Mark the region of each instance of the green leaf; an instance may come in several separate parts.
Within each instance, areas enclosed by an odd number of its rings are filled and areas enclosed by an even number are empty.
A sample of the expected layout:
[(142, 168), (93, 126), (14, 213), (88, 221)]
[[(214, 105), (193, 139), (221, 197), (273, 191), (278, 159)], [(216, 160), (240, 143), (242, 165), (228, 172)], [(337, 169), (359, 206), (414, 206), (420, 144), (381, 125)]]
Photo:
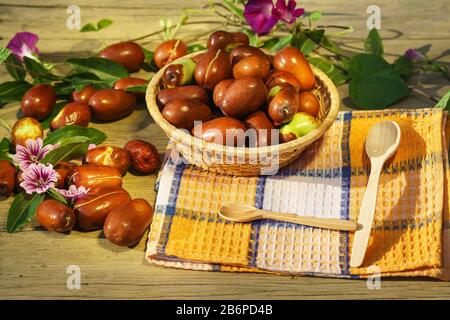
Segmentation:
[(97, 27), (92, 23), (88, 23), (84, 25), (83, 25), (80, 30), (79, 32), (90, 32), (97, 31)]
[(450, 111), (450, 89), (439, 101), (434, 107), (435, 108), (440, 108), (445, 110)]
[(25, 81), (21, 80), (17, 80), (15, 81), (10, 81), (0, 84), (0, 103), (8, 103), (17, 101), (21, 101), (22, 98), (26, 91), (30, 89), (32, 85)]
[(275, 37), (271, 37), (263, 42), (262, 48), (272, 51), (273, 51), (272, 49), (275, 44), (278, 43), (279, 39), (280, 38)]
[(373, 53), (375, 55), (382, 57), (384, 53), (384, 49), (383, 45), (382, 40), (377, 29), (373, 28), (374, 29), (371, 29), (366, 40), (365, 41), (364, 45), (365, 51), (369, 53)]
[(145, 61), (143, 68), (145, 71), (152, 72), (157, 72), (158, 70), (158, 68), (154, 62), (153, 58), (154, 56), (154, 52), (152, 51), (150, 51), (142, 47), (143, 51), (144, 51)]
[(35, 60), (28, 57), (24, 57), (24, 64), (27, 71), (33, 79), (46, 80), (57, 80), (58, 78), (52, 74), (51, 74), (49, 70), (45, 68), (42, 64)]
[(54, 88), (57, 96), (59, 97), (64, 96), (70, 96), (75, 89), (74, 85), (70, 84), (72, 83), (67, 83), (59, 82), (54, 84)]
[(429, 51), (430, 50), (432, 46), (431, 44), (426, 44), (428, 45), (425, 45), (419, 48), (416, 49), (423, 54), (425, 57)]
[(349, 80), (349, 77), (348, 73), (337, 67), (330, 61), (323, 58), (315, 57), (309, 57), (308, 60), (311, 64), (322, 70), (333, 82), (336, 86), (339, 86), (345, 83)]
[(399, 58), (395, 60), (394, 65), (395, 70), (406, 80), (407, 79), (413, 74), (414, 69), (414, 65), (413, 61), (409, 58), (405, 56), (400, 56)]
[(258, 38), (257, 34), (250, 29), (246, 28), (244, 29), (240, 30), (248, 36), (249, 40), (249, 45), (252, 46), (258, 46)]
[(113, 21), (109, 19), (102, 19), (97, 22), (97, 30), (100, 30), (105, 28), (109, 26), (113, 23)]
[(293, 36), (294, 35), (290, 34), (279, 39), (277, 43), (275, 44), (274, 45), (270, 50), (274, 52), (278, 51), (287, 46), (291, 43)]
[[(206, 50), (206, 47), (202, 45), (199, 44), (196, 44), (188, 46), (188, 53), (198, 52), (199, 51)], [(152, 55), (152, 59), (153, 61), (153, 57)]]
[(325, 34), (322, 39), (320, 44), (325, 48), (333, 52), (338, 54), (341, 53), (341, 50), (339, 46), (333, 41), (328, 37)]
[(15, 55), (11, 54), (6, 60), (5, 62), (5, 66), (7, 71), (12, 78), (16, 80), (24, 80), (26, 75), (26, 72), (24, 68), (22, 63), (20, 61)]
[[(80, 157), (86, 153), (90, 142), (88, 138), (84, 137), (84, 142), (78, 142), (68, 143), (53, 150), (48, 153), (41, 161), (42, 163), (46, 163), (50, 164), (55, 165), (61, 161), (68, 161)], [(76, 138), (72, 140), (77, 140)]]
[(409, 90), (405, 82), (391, 65), (382, 58), (373, 54), (358, 54), (351, 59), (349, 70), (351, 79), (349, 83), (349, 92), (351, 100), (358, 106), (367, 109), (373, 109), (384, 108), (409, 95)]
[(88, 128), (74, 125), (70, 125), (62, 128), (49, 133), (44, 140), (44, 145), (51, 144), (60, 144), (70, 137), (76, 136), (89, 137), (89, 143), (95, 144), (99, 144), (106, 140), (106, 134), (98, 129), (92, 128)]
[(102, 80), (94, 74), (92, 73), (86, 72), (83, 72), (79, 73), (75, 73), (65, 77), (62, 81), (69, 82), (74, 89), (78, 91), (82, 90), (85, 86), (90, 85), (97, 89), (100, 89), (111, 88), (111, 84)]
[(10, 140), (5, 137), (0, 141), (0, 160), (3, 160), (12, 161), (12, 154), (9, 153), (12, 151), (12, 145), (10, 141)]
[(12, 203), (8, 212), (7, 222), (6, 229), (9, 233), (17, 231), (19, 227), (23, 225), (25, 222), (29, 222), (34, 216), (36, 210), (40, 203), (44, 200), (45, 194), (40, 192), (40, 194), (36, 193), (32, 195), (27, 195), (24, 191), (15, 197), (13, 203)]
[(308, 55), (315, 49), (316, 49), (318, 45), (321, 41), (323, 37), (324, 31), (319, 29), (309, 33), (305, 32), (298, 33), (291, 41), (291, 45), (299, 49), (303, 54)]
[(0, 142), (0, 152), (10, 152), (12, 149), (12, 144), (8, 138), (4, 137)]
[(47, 190), (47, 194), (52, 198), (66, 205), (68, 205), (67, 201), (66, 200), (62, 194), (58, 192), (55, 188), (50, 188), (52, 189)]
[(55, 105), (53, 108), (51, 113), (47, 118), (40, 122), (43, 129), (45, 130), (50, 128), (50, 124), (51, 122), (65, 105), (67, 104), (67, 101), (63, 101), (55, 104)]
[(91, 73), (96, 75), (99, 79), (104, 81), (111, 86), (118, 80), (125, 77), (128, 77), (129, 75), (125, 67), (113, 61), (103, 58), (96, 58), (93, 57), (89, 58), (72, 58), (65, 61), (70, 64), (74, 67), (75, 71), (85, 73)]
[(135, 93), (145, 93), (147, 89), (147, 85), (140, 85), (136, 86), (132, 86), (125, 89), (125, 91)]
[(315, 50), (322, 41), (324, 37), (324, 29), (317, 29), (315, 30), (308, 30), (297, 34), (291, 41), (291, 45), (299, 49), (303, 54), (308, 55), (314, 50)]
[(11, 52), (8, 48), (2, 47), (0, 47), (0, 64), (1, 64), (6, 61), (9, 56), (10, 56)]

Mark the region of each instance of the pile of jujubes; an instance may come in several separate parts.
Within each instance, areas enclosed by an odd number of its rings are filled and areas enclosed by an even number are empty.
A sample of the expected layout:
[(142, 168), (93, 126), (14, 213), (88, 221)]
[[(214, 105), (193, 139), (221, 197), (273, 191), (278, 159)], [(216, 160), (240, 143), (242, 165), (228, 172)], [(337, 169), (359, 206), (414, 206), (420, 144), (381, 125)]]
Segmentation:
[[(59, 232), (67, 232), (76, 226), (81, 230), (88, 231), (103, 229), (105, 237), (112, 243), (123, 246), (130, 246), (135, 244), (139, 241), (151, 222), (153, 214), (153, 207), (145, 199), (133, 199), (127, 191), (122, 187), (122, 178), (129, 169), (144, 174), (154, 173), (160, 167), (160, 158), (156, 148), (151, 144), (141, 140), (131, 140), (123, 148), (112, 146), (99, 146), (92, 148), (83, 156), (82, 161), (60, 162), (54, 167), (58, 179), (54, 186), (59, 189), (65, 189), (73, 185), (78, 188), (82, 186), (88, 189), (88, 193), (70, 206), (53, 199), (44, 200), (36, 209), (36, 219), (40, 225), (49, 230)], [(6, 196), (11, 193), (21, 191), (22, 173), (10, 162), (6, 160), (0, 160), (0, 196)], [(31, 128), (25, 131), (28, 138), (42, 138), (42, 129), (39, 122), (33, 118), (25, 117), (18, 120), (14, 127), (11, 139), (15, 145), (22, 144), (26, 141), (17, 128)]]
[[(186, 58), (168, 66), (163, 72), (161, 88), (157, 96), (157, 102), (165, 119), (177, 128), (190, 130), (193, 135), (204, 140), (225, 145), (255, 147), (275, 144), (272, 129), (279, 128), (279, 141), (286, 142), (302, 137), (318, 126), (317, 116), (320, 110), (320, 103), (313, 91), (316, 87), (316, 79), (308, 62), (300, 51), (293, 47), (286, 47), (278, 52), (272, 57), (256, 47), (250, 46), (248, 37), (242, 32), (231, 33), (223, 31), (218, 31), (211, 34), (207, 43), (207, 51), (190, 59)], [(168, 54), (163, 54), (158, 51), (169, 51), (162, 45), (155, 52), (155, 57), (161, 57), (163, 65), (174, 59)], [(240, 139), (238, 135), (243, 134), (248, 129), (254, 129), (256, 136), (252, 145), (248, 139)], [(229, 132), (236, 138), (232, 139), (225, 138)], [(194, 121), (202, 121), (195, 125)], [(185, 48), (179, 44), (178, 48)]]
[[(76, 226), (80, 229), (87, 231), (103, 229), (105, 237), (116, 245), (131, 246), (138, 242), (151, 222), (154, 208), (144, 199), (132, 199), (131, 195), (122, 187), (122, 178), (129, 169), (140, 174), (150, 174), (155, 172), (161, 165), (158, 151), (153, 144), (140, 140), (131, 140), (122, 148), (114, 146), (97, 146), (90, 149), (79, 161), (59, 162), (55, 167), (58, 179), (55, 188), (66, 189), (72, 185), (89, 189), (88, 193), (71, 205), (66, 205), (62, 202), (50, 198), (43, 201), (36, 209), (36, 220), (46, 229), (58, 232), (67, 232)], [(57, 130), (69, 125), (88, 126), (92, 118), (102, 122), (120, 119), (130, 114), (134, 109), (138, 100), (143, 97), (143, 93), (132, 93), (125, 91), (128, 87), (146, 85), (148, 81), (140, 78), (128, 77), (117, 81), (112, 88), (98, 90), (89, 84), (81, 90), (72, 92), (72, 101), (66, 104), (51, 121), (49, 130)], [(21, 106), (23, 117), (16, 121), (11, 131), (11, 141), (14, 149), (17, 145), (25, 146), (28, 139), (44, 138), (45, 133), (40, 121), (48, 118), (54, 109), (57, 99), (54, 87), (50, 84), (40, 84), (36, 85), (26, 92), (22, 99)], [(139, 71), (144, 61), (144, 55), (141, 46), (131, 42), (124, 42), (109, 46), (100, 52), (98, 56), (112, 60), (122, 65), (130, 72)], [(0, 197), (21, 191), (22, 173), (10, 161), (2, 160), (0, 164)]]

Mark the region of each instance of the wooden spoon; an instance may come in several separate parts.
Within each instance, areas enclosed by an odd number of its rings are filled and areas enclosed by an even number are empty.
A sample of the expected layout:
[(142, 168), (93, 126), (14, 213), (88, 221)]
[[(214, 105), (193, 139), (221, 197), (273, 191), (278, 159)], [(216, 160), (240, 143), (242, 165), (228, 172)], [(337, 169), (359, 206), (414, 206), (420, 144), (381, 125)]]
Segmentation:
[(350, 263), (350, 267), (358, 267), (362, 264), (366, 250), (372, 226), (376, 204), (379, 180), (380, 175), (384, 164), (397, 150), (400, 142), (401, 131), (399, 125), (393, 121), (386, 121), (375, 124), (369, 131), (366, 140), (365, 146), (366, 152), (370, 159), (371, 165), (371, 171), (365, 194), (363, 199), (358, 218), (358, 224), (363, 227), (355, 233), (352, 249)]
[(298, 216), (294, 214), (273, 212), (255, 208), (255, 207), (249, 205), (233, 204), (229, 204), (222, 207), (219, 212), (219, 216), (227, 220), (234, 222), (248, 222), (263, 219), (271, 219), (314, 227), (344, 231), (356, 231), (358, 226), (354, 221), (340, 219), (311, 217), (303, 216)]

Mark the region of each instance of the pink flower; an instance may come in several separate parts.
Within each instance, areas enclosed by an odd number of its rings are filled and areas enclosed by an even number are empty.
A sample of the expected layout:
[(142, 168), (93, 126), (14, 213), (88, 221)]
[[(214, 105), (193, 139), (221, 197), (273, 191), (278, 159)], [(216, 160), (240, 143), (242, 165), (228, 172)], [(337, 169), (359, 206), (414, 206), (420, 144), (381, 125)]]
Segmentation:
[(57, 180), (57, 174), (52, 165), (45, 165), (40, 163), (36, 164), (32, 163), (27, 168), (22, 174), (23, 182), (19, 184), (28, 194), (37, 193), (44, 193), (49, 189), (54, 187)]
[(90, 189), (87, 189), (83, 186), (78, 187), (78, 188), (74, 185), (70, 185), (69, 189), (67, 190), (62, 189), (58, 189), (58, 192), (62, 195), (69, 201), (74, 202), (82, 198), (88, 193)]
[(39, 51), (36, 44), (39, 39), (37, 35), (29, 32), (17, 32), (14, 36), (8, 43), (7, 47), (19, 60), (23, 61), (24, 56), (34, 59), (36, 59), (35, 55), (39, 53)]
[(258, 35), (263, 35), (269, 33), (272, 28), (281, 20), (288, 24), (294, 23), (297, 18), (305, 13), (304, 8), (296, 8), (296, 0), (288, 0), (287, 5), (285, 0), (278, 0), (275, 6), (272, 0), (249, 0), (245, 6), (244, 11), (244, 16), (247, 22)]
[(278, 18), (279, 19), (289, 24), (290, 24), (294, 23), (296, 19), (300, 16), (304, 14), (305, 10), (301, 8), (296, 9), (296, 1), (294, 0), (289, 0), (287, 6), (285, 0), (277, 0), (277, 2), (273, 10), (272, 14)]
[(16, 148), (16, 153), (13, 157), (14, 162), (18, 164), (21, 170), (25, 170), (32, 164), (36, 164), (41, 160), (51, 151), (56, 147), (53, 145), (49, 145), (43, 146), (43, 141), (41, 138), (35, 139), (37, 140), (29, 139), (26, 141), (25, 146), (17, 145)]

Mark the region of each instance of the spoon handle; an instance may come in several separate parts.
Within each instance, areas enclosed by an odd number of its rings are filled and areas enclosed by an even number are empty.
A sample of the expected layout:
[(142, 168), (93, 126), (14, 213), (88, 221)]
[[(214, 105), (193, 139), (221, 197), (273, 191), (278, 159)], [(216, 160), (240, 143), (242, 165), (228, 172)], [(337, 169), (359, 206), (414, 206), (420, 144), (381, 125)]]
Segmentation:
[(270, 219), (287, 222), (308, 226), (327, 229), (343, 231), (356, 231), (358, 226), (356, 222), (347, 220), (330, 218), (321, 218), (306, 216), (298, 216), (293, 214), (281, 213), (276, 213), (264, 210), (260, 210), (262, 218), (266, 219)]
[(353, 242), (350, 263), (350, 267), (358, 267), (362, 264), (368, 243), (373, 221), (376, 204), (379, 180), (384, 161), (377, 159), (371, 162), (371, 172), (358, 217), (358, 224), (361, 225), (361, 229), (356, 232)]

